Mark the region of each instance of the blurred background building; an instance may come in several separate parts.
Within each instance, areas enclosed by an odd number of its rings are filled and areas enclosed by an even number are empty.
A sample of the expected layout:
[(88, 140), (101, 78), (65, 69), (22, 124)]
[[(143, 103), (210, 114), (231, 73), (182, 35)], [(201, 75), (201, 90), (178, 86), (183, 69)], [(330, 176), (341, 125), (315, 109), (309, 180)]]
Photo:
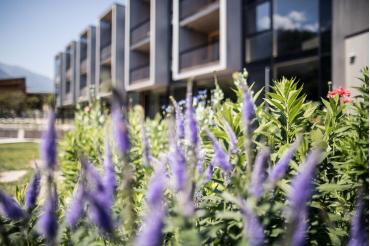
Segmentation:
[(246, 68), (249, 74), (249, 82), (255, 82), (256, 88), (260, 88), (281, 77), (296, 77), (303, 85), (305, 91), (310, 99), (316, 100), (327, 95), (329, 81), (333, 81), (334, 87), (342, 86), (349, 88), (356, 85), (356, 80), (361, 68), (368, 65), (369, 43), (368, 39), (369, 17), (369, 4), (367, 0), (197, 0), (128, 0), (125, 5), (115, 4), (100, 16), (96, 27), (89, 27), (63, 51), (55, 57), (55, 83), (57, 90), (57, 105), (63, 115), (68, 116), (76, 103), (84, 103), (93, 98), (109, 99), (112, 87), (118, 88), (127, 97), (130, 104), (140, 104), (144, 106), (147, 115), (151, 116), (160, 111), (162, 105), (167, 105), (169, 94), (178, 99), (184, 99), (186, 82), (189, 78), (194, 80), (194, 90), (214, 88), (214, 75), (217, 77), (226, 95), (232, 97), (232, 73)]

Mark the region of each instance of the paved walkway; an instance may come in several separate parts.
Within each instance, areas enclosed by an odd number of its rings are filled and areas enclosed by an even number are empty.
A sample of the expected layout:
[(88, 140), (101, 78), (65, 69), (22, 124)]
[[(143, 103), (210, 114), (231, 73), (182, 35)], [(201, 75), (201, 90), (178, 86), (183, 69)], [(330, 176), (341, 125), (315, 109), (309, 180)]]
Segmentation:
[(6, 183), (13, 182), (18, 180), (27, 174), (28, 171), (26, 170), (17, 170), (13, 171), (8, 171), (0, 172), (0, 183)]
[(18, 143), (32, 142), (39, 143), (40, 141), (40, 139), (35, 139), (19, 138), (0, 138), (0, 144)]

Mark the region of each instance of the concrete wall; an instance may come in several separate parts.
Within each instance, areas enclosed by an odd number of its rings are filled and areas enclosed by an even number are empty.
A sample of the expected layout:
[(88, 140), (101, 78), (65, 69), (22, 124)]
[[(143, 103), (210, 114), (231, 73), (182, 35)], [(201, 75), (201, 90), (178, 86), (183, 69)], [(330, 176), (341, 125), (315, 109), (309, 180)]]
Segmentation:
[[(346, 86), (345, 82), (346, 74), (346, 58), (347, 54), (345, 54), (345, 40), (351, 36), (364, 32), (368, 32), (369, 24), (369, 0), (333, 0), (333, 15), (332, 38), (332, 67), (333, 79), (334, 87)], [(368, 43), (361, 45), (368, 46)]]

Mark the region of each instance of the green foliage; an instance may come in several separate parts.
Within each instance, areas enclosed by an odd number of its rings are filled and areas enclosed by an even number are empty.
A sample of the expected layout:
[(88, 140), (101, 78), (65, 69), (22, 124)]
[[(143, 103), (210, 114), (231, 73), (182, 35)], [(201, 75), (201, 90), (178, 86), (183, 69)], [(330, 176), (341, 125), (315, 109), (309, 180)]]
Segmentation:
[[(247, 73), (234, 75), (237, 100), (233, 102), (225, 98), (217, 83), (210, 102), (203, 96), (199, 95), (195, 106), (201, 141), (199, 149), (184, 140), (180, 140), (176, 143), (184, 150), (186, 160), (189, 190), (195, 210), (194, 214), (186, 215), (182, 194), (169, 188), (165, 192), (165, 206), (167, 210), (163, 241), (163, 245), (249, 245), (249, 239), (244, 232), (246, 223), (243, 219), (241, 207), (245, 201), (263, 225), (266, 245), (286, 245), (291, 236), (290, 231), (293, 226), (286, 213), (288, 206), (287, 195), (291, 188), (291, 182), (311, 148), (316, 147), (323, 149), (322, 160), (318, 166), (314, 181), (315, 191), (311, 201), (307, 205), (309, 209), (307, 245), (345, 245), (349, 238), (350, 224), (359, 190), (366, 194), (365, 198), (368, 202), (368, 138), (369, 92), (368, 69), (364, 68), (362, 79), (363, 83), (353, 103), (342, 103), (338, 97), (323, 99), (321, 103), (308, 101), (302, 91), (302, 87), (293, 79), (284, 78), (280, 81), (276, 81), (264, 98), (260, 98), (262, 91), (253, 91), (253, 85), (248, 85), (248, 90), (252, 93), (254, 101), (263, 101), (256, 108), (256, 115), (248, 128), (242, 118), (243, 87), (247, 86)], [(113, 158), (118, 180), (117, 197), (114, 207), (114, 217), (118, 219), (115, 233), (110, 238), (99, 234), (98, 230), (86, 220), (82, 220), (76, 231), (68, 230), (62, 222), (59, 238), (61, 245), (130, 245), (142, 226), (143, 218), (147, 211), (145, 196), (148, 186), (148, 182), (158, 161), (163, 159), (170, 178), (166, 181), (171, 188), (171, 164), (166, 157), (169, 150), (169, 140), (171, 136), (172, 113), (163, 119), (159, 115), (153, 119), (144, 119), (142, 107), (135, 107), (128, 110), (127, 115), (131, 146), (128, 156), (119, 156), (113, 143)], [(77, 111), (73, 130), (65, 135), (59, 146), (59, 159), (63, 180), (58, 186), (61, 194), (60, 217), (63, 222), (64, 211), (80, 175), (79, 157), (84, 154), (101, 172), (105, 138), (114, 143), (114, 139), (108, 110), (97, 101), (86, 107)], [(290, 145), (298, 139), (302, 139), (296, 154), (289, 163), (287, 174), (274, 185), (267, 183), (263, 184), (264, 192), (260, 198), (252, 197), (249, 191), (251, 175), (247, 171), (247, 161), (254, 160), (259, 150), (266, 145), (270, 148), (271, 157), (267, 164), (266, 172), (270, 171)], [(215, 149), (204, 129), (209, 129), (215, 136), (222, 149), (226, 152), (234, 169), (228, 175), (216, 166), (211, 180), (204, 180), (204, 173), (196, 170), (195, 163), (200, 156), (202, 169), (206, 170), (215, 155)], [(2, 220), (2, 234), (12, 237), (17, 235), (17, 240), (27, 240), (28, 245), (37, 245), (43, 241), (38, 236), (18, 233), (25, 228), (8, 221)], [(143, 128), (148, 137), (152, 159), (151, 165), (147, 165), (143, 157), (144, 153)], [(231, 150), (231, 141), (227, 125), (235, 133), (238, 151)], [(32, 222), (27, 230), (33, 231)], [(251, 144), (247, 147), (249, 134)], [(20, 194), (19, 201), (23, 199)]]

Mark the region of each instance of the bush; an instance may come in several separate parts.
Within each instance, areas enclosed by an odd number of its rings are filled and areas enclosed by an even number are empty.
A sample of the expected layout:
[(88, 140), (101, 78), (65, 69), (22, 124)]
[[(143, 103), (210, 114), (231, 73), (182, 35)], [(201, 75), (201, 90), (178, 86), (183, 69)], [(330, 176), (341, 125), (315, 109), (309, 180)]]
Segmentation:
[[(307, 101), (300, 85), (293, 80), (285, 78), (275, 82), (270, 91), (258, 106), (254, 104), (261, 92), (253, 92), (253, 85), (247, 86), (247, 73), (234, 74), (236, 102), (223, 98), (223, 94), (217, 84), (209, 102), (202, 92), (195, 98), (189, 93), (185, 102), (174, 102), (168, 108), (165, 118), (144, 119), (143, 110), (139, 107), (130, 108), (127, 113), (122, 110), (119, 98), (115, 95), (110, 113), (98, 102), (77, 111), (73, 130), (64, 137), (59, 146), (59, 162), (63, 179), (57, 184), (59, 196), (58, 213), (55, 214), (55, 181), (52, 161), (48, 161), (44, 173), (47, 185), (44, 208), (35, 207), (19, 218), (1, 220), (2, 243), (26, 242), (31, 245), (59, 243), (63, 245), (79, 244), (116, 245), (128, 244), (145, 245), (300, 245), (343, 245), (350, 241), (352, 246), (365, 241), (368, 229), (368, 187), (368, 68), (363, 73), (360, 95), (352, 100), (345, 89), (338, 88), (320, 102)], [(52, 143), (51, 127), (43, 140), (52, 144), (43, 145), (44, 158), (53, 154)], [(57, 236), (44, 228), (45, 223), (54, 226), (53, 221), (58, 221), (59, 227)], [(42, 237), (35, 234), (33, 226), (37, 219)], [(23, 192), (17, 192), (17, 202), (23, 204)], [(0, 202), (5, 208), (6, 195), (2, 193)]]

